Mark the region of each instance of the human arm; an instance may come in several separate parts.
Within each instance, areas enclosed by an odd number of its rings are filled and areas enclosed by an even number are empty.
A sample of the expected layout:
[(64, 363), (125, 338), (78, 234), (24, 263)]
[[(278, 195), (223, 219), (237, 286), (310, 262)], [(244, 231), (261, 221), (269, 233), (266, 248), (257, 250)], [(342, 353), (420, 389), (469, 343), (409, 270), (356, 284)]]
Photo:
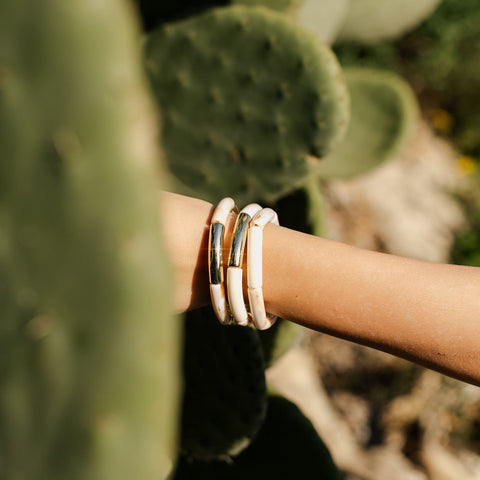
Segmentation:
[[(310, 328), (376, 348), (411, 360), (480, 386), (480, 269), (469, 267), (431, 263), (365, 250), (269, 224), (264, 230), (263, 263), (263, 290), (267, 311)], [(171, 194), (163, 194), (163, 219), (168, 226), (167, 245), (177, 274), (175, 306), (179, 311), (209, 303), (208, 290), (207, 247), (209, 222), (214, 207), (210, 203)], [(227, 232), (231, 233), (234, 217), (227, 224)]]

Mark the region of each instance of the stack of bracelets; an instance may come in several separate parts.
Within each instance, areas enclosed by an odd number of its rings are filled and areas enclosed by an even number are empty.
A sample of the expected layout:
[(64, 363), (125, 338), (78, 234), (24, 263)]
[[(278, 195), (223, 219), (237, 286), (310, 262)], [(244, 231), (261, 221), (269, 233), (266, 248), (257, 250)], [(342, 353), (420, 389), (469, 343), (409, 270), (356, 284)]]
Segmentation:
[[(214, 212), (210, 227), (208, 250), (210, 293), (213, 308), (217, 317), (222, 324), (236, 324), (244, 326), (252, 325), (261, 331), (267, 329), (276, 321), (276, 316), (266, 312), (264, 302), (262, 288), (262, 262), (263, 228), (267, 223), (279, 224), (276, 212), (269, 208), (263, 208), (257, 204), (249, 204), (239, 212), (234, 228), (228, 262), (226, 288), (225, 292), (223, 264), (223, 249), (225, 226), (229, 214), (237, 211), (234, 201), (230, 198), (225, 198), (219, 203)], [(247, 277), (249, 312), (244, 302), (242, 261), (246, 242), (247, 244)]]

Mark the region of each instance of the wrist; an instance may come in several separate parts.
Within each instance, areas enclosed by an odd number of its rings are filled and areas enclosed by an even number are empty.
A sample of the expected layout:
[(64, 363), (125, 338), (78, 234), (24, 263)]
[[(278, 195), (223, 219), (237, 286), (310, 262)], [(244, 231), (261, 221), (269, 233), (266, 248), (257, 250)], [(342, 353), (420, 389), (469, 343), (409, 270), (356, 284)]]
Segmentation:
[(209, 304), (208, 279), (208, 261), (207, 257), (209, 225), (215, 207), (208, 202), (168, 192), (160, 192), (160, 200), (161, 226), (167, 252), (173, 267), (174, 281), (174, 311), (179, 312), (200, 307)]

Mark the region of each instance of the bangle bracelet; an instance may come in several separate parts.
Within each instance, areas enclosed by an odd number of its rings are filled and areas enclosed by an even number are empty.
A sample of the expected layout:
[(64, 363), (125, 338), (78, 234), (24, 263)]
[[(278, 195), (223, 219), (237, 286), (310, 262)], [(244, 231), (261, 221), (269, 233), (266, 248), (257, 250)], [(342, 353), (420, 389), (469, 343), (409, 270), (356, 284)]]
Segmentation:
[(208, 267), (209, 273), (210, 293), (213, 309), (220, 323), (227, 325), (231, 323), (231, 318), (225, 293), (224, 282), (223, 259), (223, 247), (225, 226), (228, 216), (232, 211), (236, 211), (236, 207), (232, 198), (225, 198), (219, 202), (214, 212), (211, 223), (209, 232), (208, 255), (208, 259), (209, 263)]
[(242, 263), (248, 227), (252, 217), (262, 208), (257, 204), (249, 204), (241, 210), (237, 218), (232, 239), (227, 272), (227, 286), (228, 296), (231, 312), (237, 324), (246, 327), (249, 323), (249, 319), (243, 298), (243, 278)]
[(278, 217), (275, 211), (269, 208), (265, 208), (260, 211), (252, 218), (248, 232), (247, 261), (247, 276), (248, 294), (250, 309), (254, 324), (257, 329), (262, 330), (268, 329), (276, 320), (276, 315), (266, 313), (265, 308), (262, 287), (262, 263), (263, 229), (267, 223), (279, 224)]

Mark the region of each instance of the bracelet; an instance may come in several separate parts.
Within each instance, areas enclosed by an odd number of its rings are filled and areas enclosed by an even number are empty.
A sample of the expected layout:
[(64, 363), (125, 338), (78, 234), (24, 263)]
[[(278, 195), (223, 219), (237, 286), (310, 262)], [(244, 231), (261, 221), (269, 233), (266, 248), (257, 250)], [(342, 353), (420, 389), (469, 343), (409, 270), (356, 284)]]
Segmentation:
[(277, 316), (266, 312), (264, 302), (262, 287), (262, 258), (263, 236), (263, 229), (266, 224), (271, 223), (279, 225), (278, 217), (275, 211), (269, 208), (264, 208), (255, 214), (250, 223), (247, 242), (247, 276), (248, 294), (250, 309), (254, 324), (257, 329), (262, 330), (268, 329), (275, 321)]
[(242, 264), (248, 226), (252, 218), (262, 208), (257, 204), (249, 204), (241, 210), (237, 218), (232, 239), (227, 272), (227, 289), (231, 312), (237, 324), (246, 327), (249, 323), (249, 319), (243, 298), (243, 275)]
[(213, 214), (209, 232), (208, 255), (208, 259), (209, 263), (208, 267), (209, 273), (210, 293), (213, 309), (220, 323), (227, 325), (231, 323), (231, 318), (225, 293), (224, 282), (223, 259), (223, 249), (225, 225), (229, 214), (233, 211), (236, 211), (236, 207), (232, 198), (225, 198), (220, 201)]

